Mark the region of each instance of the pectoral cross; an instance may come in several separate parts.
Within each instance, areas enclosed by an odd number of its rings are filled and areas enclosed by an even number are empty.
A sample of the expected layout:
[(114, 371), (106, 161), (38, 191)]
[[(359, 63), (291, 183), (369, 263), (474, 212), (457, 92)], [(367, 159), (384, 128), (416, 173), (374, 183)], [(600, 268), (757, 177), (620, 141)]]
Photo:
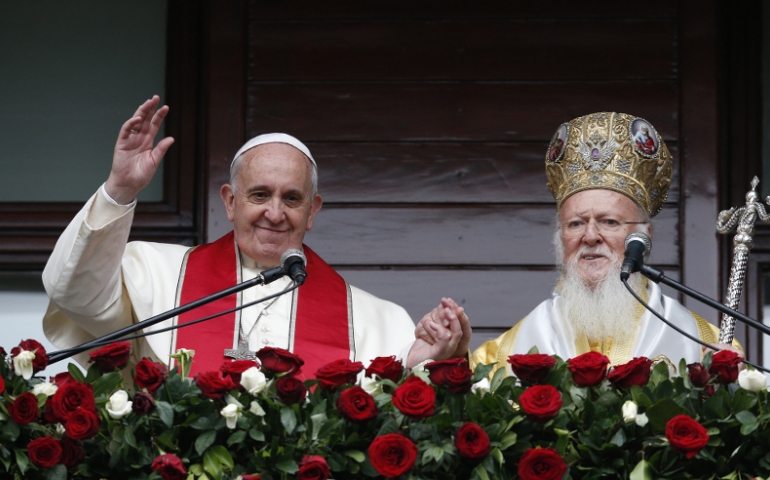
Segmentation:
[(250, 351), (249, 348), (248, 340), (244, 339), (239, 339), (237, 349), (224, 349), (224, 355), (235, 360), (257, 360), (256, 352)]

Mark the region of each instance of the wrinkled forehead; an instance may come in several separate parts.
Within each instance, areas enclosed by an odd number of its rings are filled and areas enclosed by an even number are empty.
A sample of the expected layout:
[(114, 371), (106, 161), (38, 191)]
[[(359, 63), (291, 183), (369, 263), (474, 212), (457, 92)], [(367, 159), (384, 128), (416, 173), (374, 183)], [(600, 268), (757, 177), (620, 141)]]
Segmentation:
[(639, 221), (640, 211), (638, 205), (625, 195), (611, 190), (601, 189), (592, 189), (579, 192), (566, 199), (559, 210), (559, 218), (562, 220), (573, 217), (588, 217), (601, 218), (610, 216), (614, 216), (627, 221)]

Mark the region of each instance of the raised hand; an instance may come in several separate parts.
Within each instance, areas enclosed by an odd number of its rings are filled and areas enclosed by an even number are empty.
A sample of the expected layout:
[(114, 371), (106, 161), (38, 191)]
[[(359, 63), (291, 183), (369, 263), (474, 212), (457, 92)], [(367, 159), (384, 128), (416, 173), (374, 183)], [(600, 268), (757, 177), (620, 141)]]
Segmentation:
[(450, 298), (442, 298), (441, 304), (423, 317), (417, 326), (415, 332), (416, 340), (409, 352), (407, 366), (411, 367), (427, 359), (440, 360), (456, 356), (465, 356), (468, 350), (472, 333), (469, 320), (463, 308), (459, 306)]
[(112, 168), (108, 179), (105, 185), (105, 190), (110, 197), (120, 204), (129, 204), (141, 190), (149, 184), (165, 154), (174, 141), (172, 137), (163, 138), (153, 149), (154, 140), (165, 117), (169, 110), (168, 106), (159, 107), (159, 97), (155, 95), (140, 106), (132, 117), (122, 125), (114, 150)]

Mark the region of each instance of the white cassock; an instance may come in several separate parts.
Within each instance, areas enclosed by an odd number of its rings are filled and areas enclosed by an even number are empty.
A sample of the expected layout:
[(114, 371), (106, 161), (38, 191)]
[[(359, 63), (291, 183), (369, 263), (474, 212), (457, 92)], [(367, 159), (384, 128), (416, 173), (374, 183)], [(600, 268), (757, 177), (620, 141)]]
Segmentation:
[[(652, 359), (669, 360), (670, 364), (678, 368), (680, 359), (684, 358), (689, 363), (701, 361), (701, 345), (685, 337), (665, 324), (639, 304), (634, 319), (621, 319), (633, 333), (624, 341), (617, 342), (607, 339), (600, 344), (590, 344), (585, 335), (576, 335), (569, 321), (563, 317), (561, 304), (566, 300), (555, 291), (552, 298), (541, 303), (528, 315), (512, 328), (496, 339), (484, 343), (473, 353), (473, 365), (495, 363), (506, 366), (507, 374), (512, 375), (507, 359), (512, 354), (526, 354), (535, 345), (540, 353), (556, 355), (565, 360), (590, 351), (599, 351), (608, 357), (612, 365), (625, 364), (633, 358), (642, 356)], [(714, 344), (718, 342), (718, 328), (690, 311), (677, 301), (663, 294), (655, 282), (647, 282), (646, 299), (651, 308), (682, 330), (707, 343)]]
[[(117, 205), (107, 200), (100, 189), (84, 206), (60, 237), (43, 273), (43, 282), (51, 301), (43, 322), (44, 334), (56, 347), (62, 349), (72, 347), (174, 308), (182, 264), (190, 247), (148, 242), (127, 242), (132, 222), (135, 203), (128, 206)], [(350, 286), (352, 307), (353, 337), (352, 360), (363, 362), (366, 367), (374, 357), (398, 355), (404, 360), (414, 338), (414, 323), (402, 307)], [(248, 333), (250, 350), (254, 351), (266, 346), (288, 349), (292, 295), (282, 295), (272, 305), (269, 301), (245, 309), (242, 314), (243, 330)], [(145, 356), (169, 364), (173, 337), (168, 331), (133, 342), (132, 364)], [(282, 290), (288, 286), (289, 280), (285, 278), (268, 285), (250, 288), (242, 292), (243, 304)], [(241, 253), (242, 281), (253, 278), (264, 269)], [(145, 329), (150, 332), (169, 326), (177, 319), (171, 319)], [(75, 358), (86, 366), (87, 353)]]

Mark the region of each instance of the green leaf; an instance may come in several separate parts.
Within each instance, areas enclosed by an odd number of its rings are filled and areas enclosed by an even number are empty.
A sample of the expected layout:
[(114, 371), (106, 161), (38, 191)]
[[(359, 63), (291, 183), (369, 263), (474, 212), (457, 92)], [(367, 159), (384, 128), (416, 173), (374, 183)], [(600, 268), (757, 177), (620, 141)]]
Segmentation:
[(668, 366), (665, 361), (661, 361), (654, 367), (650, 377), (649, 383), (652, 388), (669, 379), (669, 371)]
[(292, 408), (287, 406), (283, 406), (280, 411), (280, 416), (281, 422), (286, 431), (287, 434), (291, 434), (295, 429), (297, 424), (297, 420), (296, 415)]
[(80, 369), (77, 365), (73, 363), (69, 363), (67, 367), (68, 371), (73, 378), (75, 380), (82, 383), (85, 383), (85, 377)]
[(653, 480), (650, 467), (646, 460), (642, 459), (634, 468), (630, 475), (630, 480)]
[(366, 458), (364, 453), (358, 450), (348, 450), (344, 452), (345, 455), (353, 459), (357, 462), (359, 463), (363, 463), (364, 462)]
[(501, 366), (502, 367), (496, 370), (490, 383), (490, 393), (494, 393), (500, 386), (507, 375), (507, 367)]
[(484, 480), (489, 480), (489, 477), (485, 468), (480, 464), (473, 470), (473, 472), (479, 479)]
[(757, 418), (752, 412), (748, 411), (742, 411), (738, 413), (737, 412), (736, 417), (741, 424), (754, 424), (758, 422)]
[(299, 469), (297, 462), (291, 459), (286, 459), (276, 463), (275, 467), (279, 470), (291, 474), (296, 473)]
[(58, 464), (53, 467), (47, 470), (45, 476), (46, 480), (67, 480), (67, 470), (65, 466), (61, 464)]
[(311, 416), (311, 421), (313, 426), (311, 438), (317, 441), (320, 430), (323, 425), (328, 419), (326, 413), (317, 413), (312, 415)]
[(610, 443), (613, 444), (619, 447), (622, 447), (626, 442), (626, 438), (625, 431), (621, 427), (613, 436), (610, 440), (609, 444)]
[(127, 445), (135, 449), (138, 449), (137, 445), (133, 430), (132, 424), (128, 424), (125, 431), (124, 439)]
[(746, 435), (748, 435), (758, 428), (759, 424), (758, 423), (755, 423), (751, 424), (745, 424), (741, 426), (740, 430), (741, 434)]
[(93, 363), (87, 370), (85, 382), (91, 384), (101, 377), (102, 373), (100, 369), (96, 363)]
[(479, 381), (488, 376), (489, 372), (491, 372), (497, 363), (493, 363), (491, 364), (487, 364), (477, 365), (474, 372), (471, 382), (475, 384)]
[(682, 408), (669, 398), (663, 398), (648, 408), (645, 412), (649, 420), (652, 427), (659, 432), (665, 431), (666, 424), (670, 419), (684, 412)]
[(500, 466), (502, 466), (504, 462), (504, 458), (499, 448), (496, 447), (491, 450), (489, 455), (490, 455), (497, 461)]
[(195, 448), (198, 454), (201, 455), (213, 444), (216, 439), (216, 431), (212, 430), (208, 430), (199, 435), (195, 442)]
[[(116, 371), (102, 376), (94, 381), (93, 388), (94, 396), (97, 398), (102, 395), (108, 395), (116, 391), (122, 383), (122, 375)], [(90, 376), (90, 369), (89, 374)]]
[(622, 402), (622, 398), (616, 394), (613, 390), (607, 390), (601, 394), (599, 398), (594, 402), (599, 406), (608, 409), (614, 407), (618, 405)]
[(164, 401), (156, 401), (156, 411), (160, 419), (167, 428), (172, 428), (174, 421), (174, 415), (172, 406), (168, 403)]
[(15, 455), (16, 463), (21, 473), (24, 474), (29, 465), (29, 460), (24, 450), (19, 449), (14, 451)]
[(500, 441), (501, 444), (500, 449), (504, 450), (515, 444), (517, 441), (517, 434), (514, 432), (508, 431), (503, 437)]
[(20, 433), (20, 427), (14, 422), (8, 422), (3, 426), (2, 433), (2, 437), (9, 440), (8, 444), (9, 443), (14, 442), (18, 437)]
[(246, 435), (246, 431), (242, 430), (238, 430), (231, 435), (226, 442), (228, 446), (230, 446), (237, 443), (240, 443), (245, 439)]
[(249, 435), (252, 439), (256, 441), (263, 442), (265, 441), (265, 436), (263, 432), (256, 427), (254, 427), (249, 430)]
[(220, 445), (215, 445), (206, 451), (203, 457), (204, 470), (216, 478), (221, 478), (224, 470), (228, 471), (232, 470), (234, 466), (234, 462), (230, 454), (224, 446)]

